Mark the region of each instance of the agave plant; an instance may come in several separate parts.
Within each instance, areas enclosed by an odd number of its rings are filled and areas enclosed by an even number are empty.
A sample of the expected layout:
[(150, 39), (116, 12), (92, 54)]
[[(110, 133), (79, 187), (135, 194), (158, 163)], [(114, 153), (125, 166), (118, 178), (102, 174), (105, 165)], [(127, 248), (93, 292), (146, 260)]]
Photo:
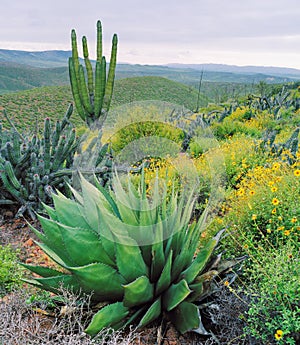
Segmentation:
[(228, 263), (221, 263), (220, 256), (212, 260), (212, 254), (221, 236), (222, 231), (208, 240), (203, 248), (197, 250), (202, 221), (191, 221), (193, 206), (193, 195), (179, 197), (175, 190), (170, 196), (162, 193), (158, 182), (155, 182), (150, 197), (146, 192), (145, 182), (142, 176), (140, 185), (136, 188), (129, 178), (126, 183), (116, 174), (113, 178), (112, 188), (109, 192), (98, 183), (92, 184), (81, 176), (81, 188), (80, 193), (71, 187), (75, 199), (70, 199), (59, 193), (53, 195), (54, 207), (44, 206), (50, 218), (38, 216), (44, 232), (33, 229), (41, 242), (39, 246), (64, 270), (60, 271), (44, 267), (23, 264), (27, 268), (42, 277), (25, 280), (40, 288), (57, 293), (64, 287), (76, 293), (92, 294), (92, 301), (99, 306), (99, 301), (102, 307), (96, 312), (86, 330), (89, 335), (94, 336), (104, 328), (109, 327), (116, 329), (138, 322), (140, 328), (163, 315), (169, 318), (180, 332), (195, 331), (202, 334), (208, 334), (202, 323), (199, 308), (200, 301), (211, 292), (213, 278), (236, 261)]

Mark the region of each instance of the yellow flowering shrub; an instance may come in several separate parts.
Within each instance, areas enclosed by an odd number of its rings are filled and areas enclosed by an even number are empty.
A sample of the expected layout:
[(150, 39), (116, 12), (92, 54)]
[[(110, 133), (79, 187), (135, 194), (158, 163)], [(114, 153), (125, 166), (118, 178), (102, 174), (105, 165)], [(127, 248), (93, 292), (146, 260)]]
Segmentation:
[(261, 243), (274, 246), (275, 249), (284, 242), (289, 236), (295, 240), (299, 239), (300, 227), (300, 204), (299, 200), (300, 190), (300, 173), (298, 173), (298, 163), (291, 167), (281, 162), (275, 162), (266, 166), (257, 166), (253, 169), (248, 171), (234, 190), (230, 194), (223, 207), (223, 211), (224, 215), (221, 219), (223, 226), (229, 226), (229, 232), (232, 234), (231, 241), (235, 251), (238, 247), (242, 252), (244, 243), (256, 250), (258, 244)]

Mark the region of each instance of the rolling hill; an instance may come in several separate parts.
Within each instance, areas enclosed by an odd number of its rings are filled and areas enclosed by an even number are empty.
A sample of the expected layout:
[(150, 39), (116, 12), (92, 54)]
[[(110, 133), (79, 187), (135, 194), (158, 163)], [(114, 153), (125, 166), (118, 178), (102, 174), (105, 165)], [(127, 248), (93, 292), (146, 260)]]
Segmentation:
[[(163, 66), (161, 65), (146, 65), (118, 63), (116, 71), (116, 79), (141, 76), (157, 76), (194, 86), (198, 84), (202, 69), (204, 71), (203, 78), (203, 82), (233, 83), (242, 84), (253, 84), (263, 81), (270, 83), (281, 83), (300, 79), (300, 71), (291, 69), (279, 68), (255, 67), (245, 67), (209, 64), (205, 65), (195, 65), (173, 64)], [(32, 52), (0, 49), (0, 94), (33, 88), (48, 85), (65, 85), (69, 83), (67, 64), (71, 51), (56, 51)]]
[[(36, 123), (42, 128), (44, 117), (49, 117), (54, 120), (62, 118), (67, 108), (69, 103), (73, 101), (71, 91), (69, 85), (64, 86), (54, 86), (40, 87), (18, 92), (0, 95), (0, 106), (5, 109), (10, 118), (15, 122), (17, 127), (21, 130), (34, 130)], [(121, 79), (116, 81), (111, 108), (116, 108), (124, 104), (128, 104), (141, 101), (157, 101), (170, 103), (179, 106), (194, 110), (197, 104), (198, 93), (195, 89), (186, 85), (160, 77), (137, 77)], [(84, 124), (75, 113), (75, 111), (71, 118), (76, 126), (81, 126)], [(0, 122), (7, 127), (7, 120), (0, 111)], [(203, 106), (207, 104), (207, 100), (202, 94), (200, 100), (200, 105)]]

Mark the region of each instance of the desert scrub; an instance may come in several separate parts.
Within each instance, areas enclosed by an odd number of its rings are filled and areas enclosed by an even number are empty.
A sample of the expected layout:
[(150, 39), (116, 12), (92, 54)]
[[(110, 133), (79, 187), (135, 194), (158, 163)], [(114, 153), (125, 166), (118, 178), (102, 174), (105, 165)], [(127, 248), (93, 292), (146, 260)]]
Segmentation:
[(254, 338), (261, 340), (264, 344), (269, 342), (279, 344), (298, 344), (300, 327), (300, 316), (299, 295), (300, 291), (299, 280), (299, 252), (298, 247), (295, 241), (289, 239), (288, 243), (284, 244), (276, 250), (266, 248), (258, 254), (252, 262), (251, 267), (247, 269), (247, 276), (249, 280), (248, 291), (252, 297), (247, 314), (247, 326), (245, 330), (251, 334)]
[(214, 122), (211, 127), (212, 131), (216, 137), (217, 138), (221, 140), (225, 139), (230, 138), (237, 134), (244, 134), (251, 137), (259, 138), (261, 135), (261, 130), (259, 129), (255, 126), (253, 126), (253, 121), (250, 120), (246, 121), (242, 121), (232, 120), (230, 116), (226, 118), (220, 123), (218, 122)]
[[(121, 107), (110, 112), (107, 121), (107, 125), (104, 129), (103, 141), (106, 141), (110, 143), (113, 151), (118, 154), (122, 151), (122, 155), (126, 155), (126, 149), (130, 151), (131, 158), (136, 157), (141, 150), (144, 156), (151, 155), (155, 155), (159, 157), (163, 157), (175, 150), (177, 153), (185, 136), (184, 131), (168, 122), (168, 117), (171, 111), (170, 106), (162, 104), (160, 109), (157, 104), (153, 104), (146, 102), (146, 104), (129, 105)], [(132, 145), (137, 145), (137, 147), (132, 147)], [(146, 143), (142, 143), (145, 139)]]
[[(26, 289), (7, 296), (6, 303), (0, 303), (0, 311), (1, 315), (0, 322), (0, 344), (11, 345), (40, 345), (44, 344), (55, 345), (121, 345), (139, 344), (140, 335), (132, 328), (128, 332), (118, 331), (114, 331), (111, 329), (105, 329), (97, 336), (92, 338), (83, 333), (88, 317), (87, 317), (89, 310), (88, 299), (84, 300), (85, 303), (67, 290), (63, 291), (64, 298), (59, 317), (47, 316), (47, 313), (53, 315), (53, 310), (43, 309), (50, 298), (39, 293), (38, 301), (32, 297)], [(42, 311), (46, 314), (44, 316), (38, 311)]]
[[(215, 160), (221, 160), (225, 165), (225, 169), (228, 188), (236, 188), (236, 186), (243, 177), (246, 176), (247, 172), (259, 164), (265, 164), (270, 158), (266, 157), (262, 152), (257, 149), (257, 143), (252, 139), (243, 134), (228, 139), (225, 141), (220, 141), (218, 147), (213, 148), (214, 154), (216, 156)], [(205, 161), (205, 154), (204, 157), (199, 157), (199, 159), (195, 160), (195, 164), (199, 173), (206, 174), (209, 168)], [(209, 153), (211, 155), (211, 149)]]
[(243, 178), (236, 190), (233, 190), (223, 206), (224, 217), (215, 222), (216, 229), (220, 226), (228, 226), (230, 237), (228, 241), (229, 247), (227, 250), (237, 251), (243, 251), (245, 246), (250, 250), (257, 251), (257, 246), (272, 246), (277, 249), (290, 238), (297, 240), (300, 228), (300, 209), (299, 205), (300, 185), (300, 172), (297, 166), (291, 167), (281, 162), (275, 162), (269, 166), (257, 166), (248, 172), (245, 178)]
[(15, 250), (9, 245), (1, 246), (0, 251), (0, 298), (13, 290), (20, 288), (23, 283), (21, 279), (23, 276), (23, 271), (24, 271), (22, 267), (18, 265), (19, 250)]

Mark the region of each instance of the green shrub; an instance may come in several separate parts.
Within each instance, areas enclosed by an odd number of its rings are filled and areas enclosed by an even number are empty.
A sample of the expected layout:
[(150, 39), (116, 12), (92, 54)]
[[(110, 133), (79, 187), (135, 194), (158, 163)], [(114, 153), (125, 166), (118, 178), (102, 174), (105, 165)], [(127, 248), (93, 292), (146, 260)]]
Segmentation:
[(230, 117), (227, 117), (223, 122), (219, 123), (213, 123), (211, 127), (213, 133), (217, 139), (223, 140), (231, 137), (235, 135), (236, 134), (244, 134), (248, 136), (253, 137), (259, 138), (261, 135), (261, 131), (258, 129), (254, 127), (250, 126), (245, 122), (232, 120)]
[(297, 344), (300, 339), (299, 333), (300, 329), (300, 314), (299, 297), (300, 291), (299, 276), (300, 272), (299, 267), (299, 253), (296, 242), (290, 241), (286, 245), (282, 245), (277, 250), (267, 249), (259, 253), (251, 261), (251, 267), (246, 270), (247, 277), (249, 284), (247, 289), (252, 298), (247, 315), (247, 326), (245, 331), (250, 333), (253, 337), (265, 344), (270, 342), (278, 344), (293, 345)]
[(3, 296), (8, 293), (15, 289), (20, 288), (23, 283), (21, 279), (23, 276), (23, 271), (24, 271), (22, 267), (18, 265), (18, 259), (19, 251), (13, 249), (10, 245), (0, 246), (0, 296)]

